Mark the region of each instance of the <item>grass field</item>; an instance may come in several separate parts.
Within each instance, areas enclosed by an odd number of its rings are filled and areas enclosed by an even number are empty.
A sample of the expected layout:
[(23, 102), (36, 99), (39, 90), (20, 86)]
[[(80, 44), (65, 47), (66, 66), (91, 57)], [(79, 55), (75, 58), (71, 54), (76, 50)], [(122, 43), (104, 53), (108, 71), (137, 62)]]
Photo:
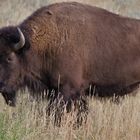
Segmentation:
[[(76, 116), (75, 112), (67, 113), (63, 116), (62, 123), (60, 127), (54, 127), (53, 122), (53, 114), (49, 117), (46, 116), (46, 108), (47, 102), (40, 102), (39, 104), (34, 101), (30, 101), (28, 94), (23, 94), (19, 92), (18, 99), (17, 108), (12, 108), (6, 105), (3, 101), (2, 97), (0, 95), (0, 140), (140, 140), (140, 89), (136, 92), (138, 93), (133, 95), (133, 93), (121, 100), (119, 104), (114, 103), (109, 100), (105, 100), (89, 99), (89, 112), (86, 125), (85, 123), (79, 128), (74, 128), (73, 126), (76, 118), (74, 117)], [(14, 25), (20, 22), (38, 8), (49, 3), (60, 2), (60, 0), (23, 0), (0, 0), (0, 27), (9, 25), (13, 24)], [(85, 4), (86, 3), (102, 7), (120, 14), (136, 18), (140, 18), (140, 1), (138, 0), (86, 0)], [(79, 0), (79, 2), (84, 2), (84, 0)]]

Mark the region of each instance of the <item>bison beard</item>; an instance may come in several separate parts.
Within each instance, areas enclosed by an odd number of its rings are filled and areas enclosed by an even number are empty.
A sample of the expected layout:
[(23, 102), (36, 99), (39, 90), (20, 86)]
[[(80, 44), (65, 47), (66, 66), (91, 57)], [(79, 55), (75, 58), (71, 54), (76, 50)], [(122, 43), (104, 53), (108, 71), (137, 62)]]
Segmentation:
[[(72, 103), (79, 109), (78, 116), (82, 113), (87, 111), (86, 95), (97, 95), (103, 97), (116, 95), (117, 96), (121, 96), (126, 94), (137, 88), (140, 80), (140, 21), (135, 19), (126, 18), (96, 7), (75, 3), (60, 3), (41, 8), (34, 13), (20, 24), (16, 26), (5, 27), (0, 29), (0, 90), (7, 104), (14, 105), (17, 90), (26, 88), (27, 86), (30, 91), (31, 95), (38, 98), (40, 96), (49, 89), (49, 91), (55, 90), (54, 96), (50, 93), (46, 96), (49, 100), (50, 106), (55, 102), (57, 107), (57, 103), (60, 102), (60, 98), (64, 98), (60, 104), (61, 106), (66, 105), (67, 111), (70, 111)], [(61, 115), (60, 111), (57, 111), (56, 118)], [(80, 116), (77, 121), (81, 121)], [(51, 107), (48, 110), (50, 113)]]

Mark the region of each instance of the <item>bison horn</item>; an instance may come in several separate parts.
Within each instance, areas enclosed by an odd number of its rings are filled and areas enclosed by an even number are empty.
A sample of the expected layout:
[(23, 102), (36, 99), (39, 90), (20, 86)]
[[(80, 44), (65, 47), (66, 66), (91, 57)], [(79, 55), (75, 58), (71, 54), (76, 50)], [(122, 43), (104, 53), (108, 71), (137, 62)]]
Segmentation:
[(17, 27), (17, 29), (19, 33), (20, 38), (19, 42), (14, 45), (14, 50), (16, 51), (22, 48), (25, 44), (25, 38), (21, 30), (19, 30), (21, 29)]

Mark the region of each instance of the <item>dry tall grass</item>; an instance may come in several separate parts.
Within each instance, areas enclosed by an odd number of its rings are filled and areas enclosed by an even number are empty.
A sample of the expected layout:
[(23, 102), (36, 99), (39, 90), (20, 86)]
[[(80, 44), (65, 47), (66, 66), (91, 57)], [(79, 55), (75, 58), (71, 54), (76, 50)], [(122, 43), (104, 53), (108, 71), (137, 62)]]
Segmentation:
[(19, 98), (18, 104), (16, 108), (10, 108), (5, 106), (5, 108), (1, 114), (0, 112), (0, 140), (58, 140), (140, 140), (140, 94), (135, 97), (127, 97), (117, 104), (110, 102), (110, 100), (102, 101), (95, 99), (90, 100), (89, 108), (89, 112), (86, 125), (85, 123), (79, 128), (75, 129), (74, 126), (76, 118), (76, 112), (69, 113), (65, 113), (63, 117), (62, 122), (60, 127), (54, 127), (53, 122), (54, 120), (53, 111), (51, 116), (49, 117), (46, 116), (46, 108), (47, 102), (40, 102), (39, 104), (33, 101), (31, 103), (27, 97), (27, 96), (21, 94)]
[[(1, 96), (0, 101), (0, 140), (62, 140), (140, 140), (140, 92), (135, 96), (128, 96), (124, 99), (118, 104), (115, 104), (109, 101), (111, 100), (102, 101), (95, 99), (90, 99), (89, 104), (89, 114), (87, 119), (87, 123), (83, 125), (78, 129), (74, 129), (73, 124), (75, 121), (76, 112), (68, 113), (70, 114), (65, 113), (60, 127), (54, 127), (53, 122), (53, 114), (49, 117), (46, 116), (46, 108), (47, 102), (40, 102), (39, 104), (33, 101), (29, 101), (27, 94), (23, 94), (19, 94), (18, 103), (16, 108), (11, 108), (5, 105)], [(0, 25), (1, 27), (6, 25), (17, 24), (29, 15), (38, 8), (42, 6), (47, 4), (61, 1), (62, 0), (29, 0), (0, 0)], [(77, 1), (86, 3), (102, 7), (123, 15), (131, 16), (133, 17), (140, 18), (140, 13), (139, 9), (140, 5), (140, 0), (86, 0), (86, 2), (83, 0), (75, 0)], [(64, 0), (69, 1), (71, 0)]]

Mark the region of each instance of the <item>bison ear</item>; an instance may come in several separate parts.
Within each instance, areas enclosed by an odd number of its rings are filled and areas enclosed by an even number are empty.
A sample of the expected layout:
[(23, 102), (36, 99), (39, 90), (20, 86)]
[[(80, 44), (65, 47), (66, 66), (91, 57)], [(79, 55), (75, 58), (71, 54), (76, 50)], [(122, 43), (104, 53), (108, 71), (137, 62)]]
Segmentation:
[(19, 42), (15, 43), (13, 46), (13, 50), (16, 51), (17, 51), (22, 48), (25, 44), (25, 38), (20, 28), (17, 27), (18, 32), (19, 36)]

